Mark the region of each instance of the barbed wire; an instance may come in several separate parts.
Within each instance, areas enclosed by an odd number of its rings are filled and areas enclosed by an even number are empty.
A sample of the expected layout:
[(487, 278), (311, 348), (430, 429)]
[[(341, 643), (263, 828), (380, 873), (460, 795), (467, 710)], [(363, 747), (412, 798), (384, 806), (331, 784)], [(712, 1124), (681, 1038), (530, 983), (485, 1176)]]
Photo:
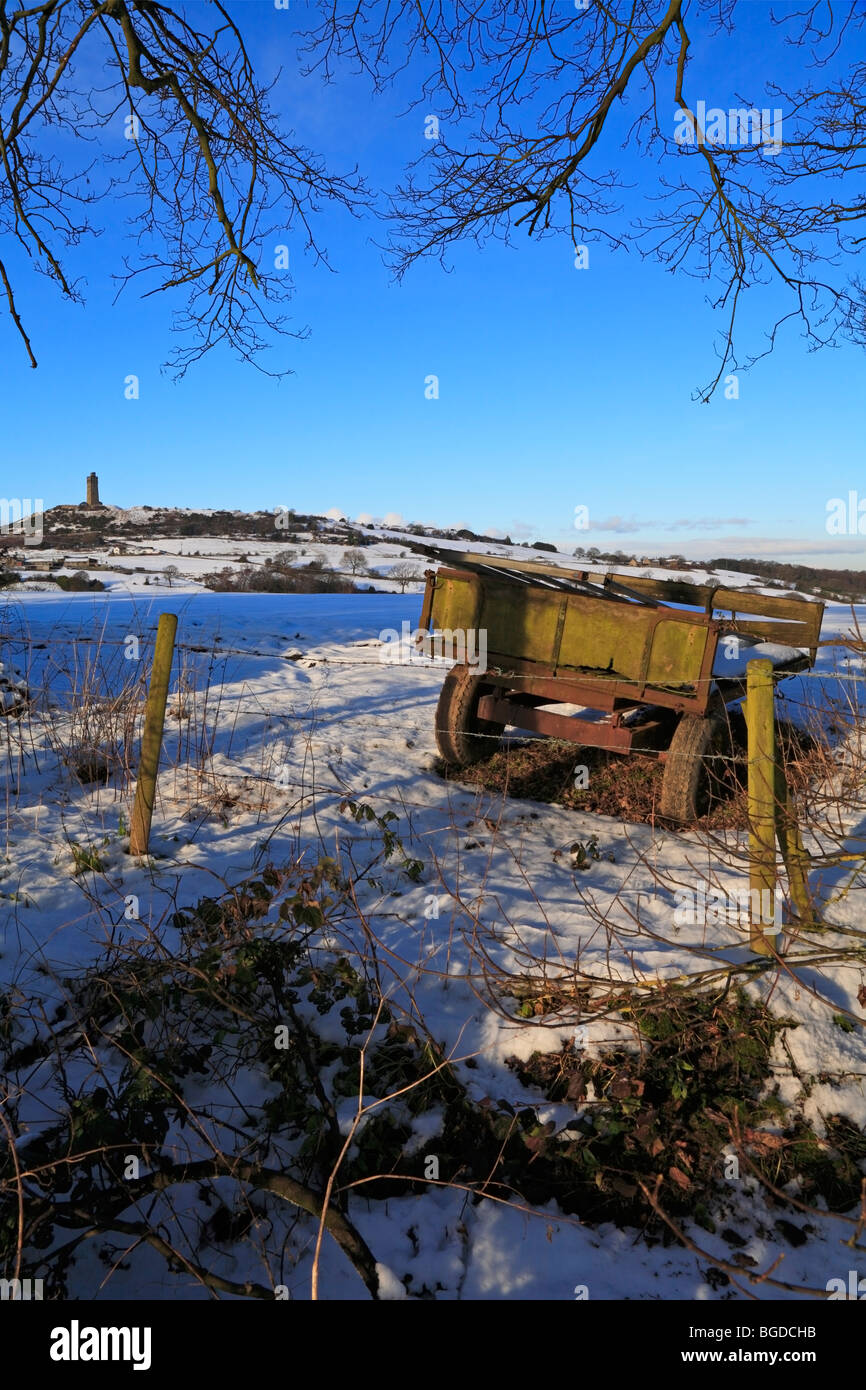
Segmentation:
[[(406, 661), (394, 655), (365, 658), (354, 654), (342, 656), (313, 647), (305, 653), (289, 655), (276, 651), (185, 642), (176, 645), (177, 653), (205, 656), (217, 661), (244, 658), (282, 662), (293, 666), (301, 662), (304, 670), (319, 666), (325, 673), (328, 668), (370, 668), (446, 676), (456, 663), (450, 657), (428, 657), (410, 652)], [(512, 724), (516, 734), (503, 739), (503, 732), (488, 733), (472, 730), (472, 738), (504, 746), (544, 740), (548, 746), (573, 750), (590, 749), (621, 756), (623, 752), (641, 754), (650, 758), (665, 750), (645, 747), (625, 750), (609, 749), (580, 737), (581, 728), (589, 722), (575, 718), (575, 738), (535, 733)], [(0, 640), (11, 646), (28, 650), (96, 644), (97, 648), (127, 648), (130, 639), (49, 633), (42, 635), (4, 635)], [(246, 715), (279, 723), (321, 718), (323, 713), (312, 703), (302, 711), (253, 704), (241, 704), (223, 687), (220, 697), (221, 707), (229, 706), (235, 715)], [(742, 686), (746, 678), (744, 672), (727, 678), (718, 674), (693, 680), (683, 687), (644, 687), (644, 698), (634, 697), (634, 710), (657, 708), (651, 697), (653, 689), (676, 695), (718, 685), (720, 681), (731, 680)], [(787, 674), (777, 669), (773, 674), (778, 686), (794, 680), (832, 681), (857, 684), (866, 683), (866, 675), (846, 670), (823, 671), (812, 669)], [(639, 685), (615, 673), (570, 671), (544, 674), (545, 681), (572, 687), (587, 680)], [(783, 707), (792, 706), (816, 714), (834, 712), (825, 699), (821, 706), (781, 688), (776, 696)], [(491, 685), (505, 685), (509, 678), (526, 678), (525, 674), (490, 666), (478, 674), (494, 676)], [(713, 753), (709, 756), (713, 763), (741, 766), (747, 754), (745, 750), (740, 754)], [(326, 714), (329, 729), (357, 721), (356, 709), (342, 715)], [(849, 639), (828, 639), (820, 644), (824, 648), (835, 646), (851, 651), (855, 659), (861, 655)], [(173, 690), (172, 699), (196, 699), (195, 686)], [(358, 646), (379, 644), (381, 638), (360, 639)], [(743, 690), (730, 695), (729, 704), (744, 697)], [(609, 726), (609, 716), (592, 723)], [(175, 715), (182, 722), (194, 715)], [(298, 633), (296, 641), (310, 640)], [(588, 704), (580, 704), (580, 708), (599, 708)], [(146, 637), (138, 639), (149, 647)], [(630, 699), (625, 693), (619, 698)], [(573, 700), (560, 703), (579, 703)]]
[[(176, 643), (175, 652), (222, 657), (236, 656), (280, 661), (293, 665), (303, 662), (326, 666), (389, 667), (403, 670), (440, 671), (446, 673), (456, 664), (475, 664), (457, 662), (454, 658), (410, 656), (406, 661), (378, 657), (369, 659), (320, 654), (320, 648), (313, 648), (295, 657), (273, 651), (218, 646), (206, 647), (189, 643)], [(76, 637), (46, 635), (38, 640), (13, 637), (0, 633), (0, 643), (38, 650), (50, 644), (67, 646), (71, 643), (97, 643), (98, 647), (127, 647), (128, 639)], [(633, 685), (643, 684), (621, 674), (590, 668), (570, 668), (565, 674), (540, 672), (539, 676), (545, 680), (576, 684), (583, 680), (608, 680)], [(866, 673), (857, 674), (845, 671), (809, 669), (787, 673), (783, 668), (774, 668), (774, 679), (780, 681), (802, 679), (841, 679), (866, 683)], [(715, 673), (706, 678), (696, 677), (682, 687), (657, 685), (648, 687), (674, 693), (678, 690), (729, 681), (745, 681), (746, 672), (728, 675)], [(486, 667), (478, 674), (489, 674), (502, 679), (532, 679), (527, 673), (496, 667)], [(827, 641), (821, 645), (848, 648), (855, 658), (866, 662), (866, 649), (862, 652), (843, 639)], [(359, 639), (358, 646), (374, 645), (379, 639)]]

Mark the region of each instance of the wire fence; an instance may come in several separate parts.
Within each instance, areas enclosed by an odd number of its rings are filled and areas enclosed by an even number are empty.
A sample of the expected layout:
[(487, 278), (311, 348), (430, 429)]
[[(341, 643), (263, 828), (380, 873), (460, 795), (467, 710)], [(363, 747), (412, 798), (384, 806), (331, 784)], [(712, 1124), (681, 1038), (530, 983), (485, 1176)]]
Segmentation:
[[(282, 663), (289, 667), (301, 665), (302, 669), (320, 668), (323, 675), (330, 669), (373, 669), (405, 675), (446, 675), (455, 664), (452, 658), (411, 652), (401, 660), (396, 644), (385, 644), (389, 655), (363, 656), (320, 644), (299, 653), (296, 649), (289, 653), (252, 647), (223, 645), (216, 633), (208, 642), (179, 642), (175, 653), (184, 657), (205, 657), (218, 664), (237, 658)], [(788, 674), (778, 669), (773, 675), (784, 710), (795, 709), (817, 717), (822, 713), (844, 711), (851, 717), (857, 706), (856, 697), (833, 700), (827, 692), (828, 684), (857, 687), (866, 682), (866, 672), (852, 671), (847, 661), (828, 670), (807, 669)], [(129, 638), (65, 633), (49, 633), (24, 636), (0, 632), (0, 648), (29, 654), (28, 667), (52, 661), (53, 672), (69, 675), (63, 664), (47, 656), (34, 664), (35, 653), (62, 651), (67, 657), (71, 648), (86, 647), (91, 670), (103, 648), (115, 652), (129, 649)], [(241, 703), (244, 694), (233, 695), (223, 677), (208, 682), (220, 688), (222, 702), (231, 706), (232, 715), (278, 721), (326, 718), (328, 729), (358, 720), (357, 707), (342, 713), (317, 707), (314, 699), (301, 710), (261, 702)], [(851, 659), (866, 662), (866, 644), (850, 638), (828, 638), (819, 644), (823, 649), (837, 648), (851, 653)], [(579, 736), (588, 721), (575, 719), (575, 738), (541, 734), (552, 747), (574, 748), (595, 746)], [(583, 678), (601, 678), (600, 672), (570, 670), (545, 675), (545, 681), (568, 688)], [(665, 693), (696, 692), (732, 678), (712, 676), (690, 681), (688, 687), (664, 686)], [(792, 682), (817, 682), (822, 697), (814, 702), (784, 687)], [(633, 707), (619, 711), (619, 716), (627, 720), (653, 706), (651, 686), (643, 698), (634, 698)], [(173, 677), (171, 696), (193, 695), (192, 677), (183, 672)], [(154, 643), (150, 635), (140, 636), (136, 664), (145, 668)], [(492, 665), (484, 671), (502, 682), (521, 673)], [(743, 757), (719, 752), (713, 755), (714, 762), (742, 765)], [(477, 731), (472, 738), (502, 744), (502, 733)], [(505, 740), (514, 742), (540, 736), (510, 725), (516, 732)], [(380, 637), (356, 639), (359, 647), (379, 644)], [(658, 750), (636, 747), (635, 754), (652, 757)], [(734, 704), (744, 698), (744, 690), (731, 695), (725, 703)], [(599, 707), (563, 700), (572, 707), (591, 710)], [(604, 724), (614, 716), (601, 710), (602, 717), (592, 723)], [(40, 688), (48, 689), (52, 683), (49, 676)], [(604, 673), (606, 679), (617, 680), (616, 673)], [(745, 674), (733, 678), (745, 686)], [(309, 641), (300, 634), (294, 641)], [(351, 640), (337, 647), (353, 645)], [(544, 702), (555, 706), (555, 699)]]

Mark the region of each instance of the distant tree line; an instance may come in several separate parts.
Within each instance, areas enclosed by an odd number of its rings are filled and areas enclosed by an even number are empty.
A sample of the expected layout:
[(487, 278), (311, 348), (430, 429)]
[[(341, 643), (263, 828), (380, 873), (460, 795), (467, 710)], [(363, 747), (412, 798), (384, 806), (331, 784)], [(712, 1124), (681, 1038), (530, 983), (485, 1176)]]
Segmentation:
[[(79, 592), (105, 590), (105, 584), (97, 578), (91, 578), (85, 573), (67, 575), (55, 574), (34, 575), (34, 578), (48, 580), (65, 592)], [(17, 572), (0, 571), (0, 589), (23, 582), (20, 576)]]
[[(572, 553), (575, 557), (585, 559), (593, 563), (615, 564), (622, 567), (630, 565), (635, 558), (639, 565), (667, 568), (684, 569), (690, 568), (689, 562), (681, 554), (674, 554), (663, 557), (635, 557), (621, 550), (604, 551), (595, 546), (587, 548), (576, 547)], [(541, 548), (549, 548), (542, 545)]]
[(326, 568), (321, 560), (314, 560), (302, 567), (281, 566), (271, 562), (261, 566), (247, 565), (239, 567), (226, 566), (202, 576), (201, 581), (207, 588), (219, 592), (314, 593), (356, 593), (354, 585), (344, 577), (336, 574)]
[(754, 559), (719, 558), (708, 562), (710, 568), (750, 573), (790, 587), (821, 595), (837, 596), (854, 601), (866, 599), (866, 571), (812, 566)]

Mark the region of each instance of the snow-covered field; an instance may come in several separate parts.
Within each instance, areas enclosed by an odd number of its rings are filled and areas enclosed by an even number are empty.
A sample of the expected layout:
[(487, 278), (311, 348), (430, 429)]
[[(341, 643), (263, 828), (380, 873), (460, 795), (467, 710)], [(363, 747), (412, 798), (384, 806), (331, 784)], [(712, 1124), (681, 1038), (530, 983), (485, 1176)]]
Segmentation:
[[(339, 807), (347, 799), (398, 816), (393, 825), (407, 853), (424, 864), (416, 882), (390, 860), (357, 879), (358, 906), (376, 936), (388, 979), (410, 989), (433, 1037), (475, 1064), (462, 1072), (474, 1098), (495, 1097), (520, 1107), (535, 1102), (505, 1060), (557, 1048), (575, 1037), (574, 1022), (503, 1017), (481, 1002), (480, 940), (490, 966), (508, 972), (579, 969), (589, 975), (639, 986), (750, 958), (741, 926), (672, 923), (678, 888), (706, 882), (741, 891), (743, 863), (714, 857), (705, 837), (480, 792), (436, 775), (433, 722), (443, 668), (383, 661), (383, 632), (419, 622), (420, 594), (268, 595), (203, 593), (192, 576), (219, 561), (267, 554), (265, 545), (192, 539), (173, 544), (173, 554), (135, 559), (150, 570), (175, 562), (190, 582), (158, 590), (116, 569), (104, 594), (65, 594), (28, 588), (0, 594), (2, 661), (24, 673), (33, 692), (48, 691), (60, 736), (75, 734), (66, 712), (72, 694), (97, 673), (115, 690), (146, 677), (157, 619), (166, 610), (179, 615), (178, 646), (148, 863), (135, 862), (126, 850), (133, 784), (79, 785), (49, 729), (49, 710), (0, 725), (6, 839), (0, 849), (0, 990), (45, 1003), (46, 1018), (64, 997), (63, 980), (118, 944), (157, 939), (170, 953), (178, 941), (172, 914), (295, 854), (349, 856), (356, 865), (375, 861), (381, 848), (376, 825), (356, 822)], [(644, 1244), (634, 1229), (583, 1226), (551, 1204), (540, 1221), (513, 1203), (467, 1204), (465, 1192), (433, 1187), (423, 1194), (373, 1202), (353, 1195), (351, 1215), (379, 1262), (383, 1293), (438, 1287), (437, 1298), (570, 1300), (585, 1285), (590, 1297), (708, 1299), (747, 1295), (708, 1279), (706, 1260), (679, 1245)], [(778, 1049), (780, 1095), (819, 1127), (831, 1112), (866, 1128), (866, 1045), (862, 1026), (846, 1032), (833, 1021), (834, 1010), (864, 1015), (857, 996), (866, 974), (794, 942), (789, 971), (773, 971), (752, 988), (801, 1025), (786, 1032), (789, 1066)], [(829, 1219), (795, 1249), (778, 1234), (764, 1197), (745, 1178), (728, 1183), (727, 1222), (743, 1235), (744, 1274), (765, 1271), (782, 1255), (775, 1279), (819, 1290), (857, 1261)], [(199, 1297), (200, 1287), (152, 1254), (135, 1264), (135, 1275), (116, 1269), (104, 1297)], [(359, 1278), (331, 1243), (323, 1251), (323, 1297), (365, 1297)], [(841, 891), (858, 870), (852, 865), (829, 876), (822, 891), (835, 897), (827, 919), (841, 927), (858, 927), (858, 895)], [(819, 658), (825, 685), (809, 675), (784, 683), (791, 709), (837, 687), (831, 648)], [(82, 1251), (77, 1265), (80, 1297), (96, 1297), (105, 1271), (93, 1252)], [(625, 1034), (614, 1024), (588, 1024), (579, 1044), (592, 1052)], [(225, 1249), (212, 1252), (213, 1266), (234, 1280), (261, 1276)], [(302, 1247), (289, 1282), (293, 1298), (309, 1296), (310, 1250)], [(577, 1114), (573, 1104), (539, 1102), (538, 1117), (562, 1130)], [(728, 1260), (730, 1245), (687, 1221), (683, 1228), (708, 1253)], [(413, 1120), (419, 1153), (435, 1153), (435, 1115)], [(578, 872), (572, 847), (595, 838), (600, 857)], [(848, 629), (851, 610), (828, 607), (825, 636)], [(382, 569), (400, 554), (399, 542), (381, 542), (370, 562)], [(101, 870), (80, 872), (74, 848), (97, 848)], [(20, 1111), (30, 1125), (44, 1118), (35, 1094)], [(748, 1288), (757, 1297), (797, 1297), (758, 1283)], [(345, 1130), (352, 1112), (351, 1097), (339, 1117)], [(340, 548), (313, 546), (333, 562)]]
[[(136, 589), (169, 582), (162, 577), (170, 565), (178, 571), (170, 586), (198, 592), (203, 575), (226, 567), (237, 570), (244, 565), (260, 566), (288, 549), (293, 553), (292, 565), (300, 568), (314, 559), (322, 559), (330, 570), (345, 571), (344, 556), (350, 542), (321, 541), (314, 532), (294, 536), (274, 531), (274, 540), (251, 537), (160, 536), (157, 525), (146, 539), (124, 539), (122, 524), (116, 535), (75, 554), (75, 559), (93, 559), (98, 567), (92, 570), (108, 588)], [(616, 567), (606, 563), (497, 542), (469, 542), (458, 539), (420, 538), (408, 533), (376, 526), (365, 533), (373, 542), (362, 547), (366, 573), (356, 575), (359, 588), (372, 583), (383, 592), (399, 592), (400, 584), (387, 576), (392, 566), (405, 562), (415, 567), (420, 577), (427, 568), (437, 568), (436, 562), (411, 549), (417, 540), (445, 549), (469, 551), (525, 562), (530, 561), (603, 573)], [(762, 591), (761, 582), (740, 572), (694, 568), (688, 571), (688, 578), (698, 584), (711, 581), (731, 587), (747, 586)], [(27, 575), (28, 589), (50, 591), (55, 588), (50, 577), (39, 577), (21, 567), (20, 574)], [(659, 578), (684, 578), (681, 571), (639, 566), (633, 573)], [(116, 512), (138, 523), (148, 520), (148, 514), (138, 507)], [(45, 547), (37, 558), (62, 560), (73, 552)], [(114, 541), (121, 542), (127, 553), (116, 555)], [(423, 582), (408, 586), (420, 593)], [(74, 572), (60, 565), (60, 574)], [(18, 553), (28, 558), (26, 549)]]

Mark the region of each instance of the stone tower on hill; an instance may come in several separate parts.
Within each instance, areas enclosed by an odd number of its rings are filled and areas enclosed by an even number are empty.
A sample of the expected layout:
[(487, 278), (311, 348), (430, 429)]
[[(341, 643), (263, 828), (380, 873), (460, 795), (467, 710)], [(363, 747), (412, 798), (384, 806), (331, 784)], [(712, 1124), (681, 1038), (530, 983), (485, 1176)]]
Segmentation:
[(86, 482), (86, 505), (89, 507), (100, 507), (100, 503), (98, 489), (98, 477), (95, 472), (91, 472), (87, 477)]

